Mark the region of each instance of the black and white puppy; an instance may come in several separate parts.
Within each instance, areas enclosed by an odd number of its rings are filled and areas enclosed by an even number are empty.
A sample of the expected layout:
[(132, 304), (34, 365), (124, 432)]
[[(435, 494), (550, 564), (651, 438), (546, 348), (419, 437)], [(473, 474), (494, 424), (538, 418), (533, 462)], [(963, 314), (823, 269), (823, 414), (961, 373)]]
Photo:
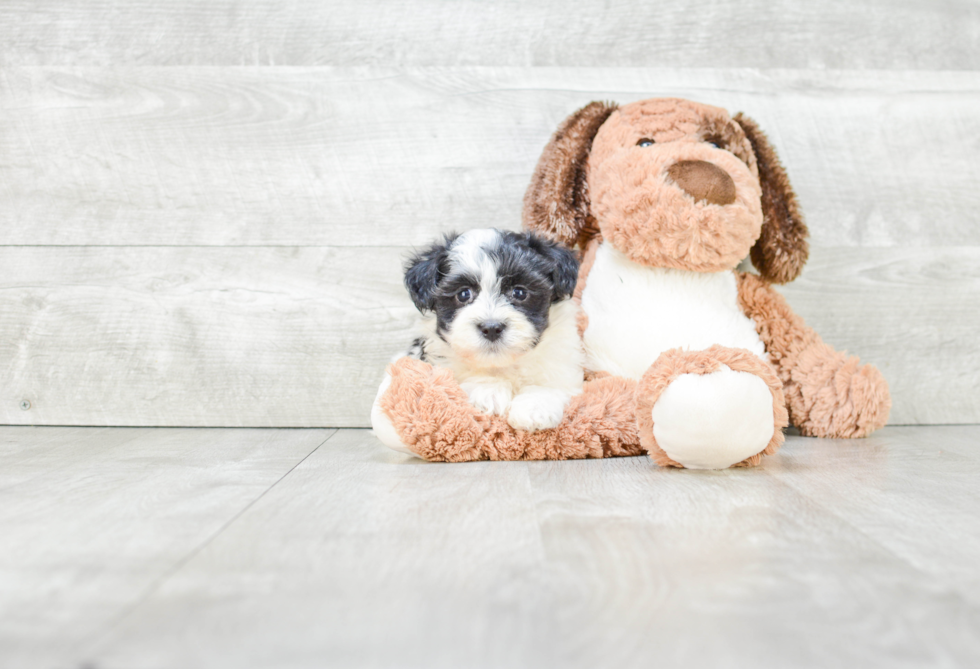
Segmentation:
[(579, 264), (572, 252), (537, 235), (490, 229), (475, 229), (460, 235), (451, 235), (412, 257), (406, 265), (405, 284), (422, 316), (422, 330), (408, 354), (437, 366), (450, 368), (475, 407), (484, 412), (507, 416), (508, 423), (517, 429), (532, 430), (556, 427), (571, 396), (582, 391), (584, 359), (576, 322), (577, 306), (571, 298), (576, 283)]

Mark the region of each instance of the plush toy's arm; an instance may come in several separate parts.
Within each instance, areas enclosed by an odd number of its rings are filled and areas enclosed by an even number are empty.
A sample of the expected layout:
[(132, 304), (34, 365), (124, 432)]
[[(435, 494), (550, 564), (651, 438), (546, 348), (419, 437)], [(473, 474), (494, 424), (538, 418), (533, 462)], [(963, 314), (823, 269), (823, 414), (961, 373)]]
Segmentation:
[(821, 339), (768, 283), (751, 274), (739, 274), (739, 299), (742, 309), (756, 324), (756, 328), (783, 383), (791, 422), (806, 436), (831, 437), (862, 437), (886, 424), (891, 404), (887, 383), (877, 368), (871, 365), (861, 365), (859, 359), (834, 350)]
[(557, 428), (534, 431), (517, 430), (510, 426), (504, 417), (482, 413), (475, 409), (448, 369), (435, 368), (426, 363), (409, 358), (402, 358), (389, 366), (372, 413), (372, 423), (381, 441), (393, 449), (411, 453), (429, 461), (518, 460), (572, 459), (636, 455), (643, 453), (636, 426), (634, 407), (635, 381), (611, 377), (586, 383), (582, 393), (572, 397)]

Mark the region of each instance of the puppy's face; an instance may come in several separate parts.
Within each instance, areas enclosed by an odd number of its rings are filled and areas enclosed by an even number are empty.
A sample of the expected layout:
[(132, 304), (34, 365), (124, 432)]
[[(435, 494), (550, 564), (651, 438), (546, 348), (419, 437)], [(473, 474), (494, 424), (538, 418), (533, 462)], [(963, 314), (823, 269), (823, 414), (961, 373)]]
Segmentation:
[(436, 332), (460, 358), (481, 366), (500, 366), (508, 364), (534, 347), (547, 327), (549, 310), (553, 303), (571, 297), (577, 277), (578, 263), (571, 251), (534, 235), (479, 228), (458, 236), (450, 236), (415, 256), (407, 264), (405, 282), (415, 304), (422, 313), (434, 313), (436, 320)]

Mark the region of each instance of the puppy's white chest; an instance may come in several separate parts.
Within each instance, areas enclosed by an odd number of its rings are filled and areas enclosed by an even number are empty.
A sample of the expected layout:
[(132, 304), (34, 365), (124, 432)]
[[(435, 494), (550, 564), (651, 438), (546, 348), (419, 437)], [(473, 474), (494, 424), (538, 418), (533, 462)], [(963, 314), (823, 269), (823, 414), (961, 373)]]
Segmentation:
[(670, 349), (703, 350), (715, 344), (748, 350), (768, 362), (768, 357), (752, 320), (743, 314), (739, 306), (736, 278), (734, 272), (707, 273), (645, 267), (631, 261), (609, 244), (600, 244), (582, 296), (582, 307), (590, 321), (583, 338), (589, 368), (638, 379), (662, 352)]

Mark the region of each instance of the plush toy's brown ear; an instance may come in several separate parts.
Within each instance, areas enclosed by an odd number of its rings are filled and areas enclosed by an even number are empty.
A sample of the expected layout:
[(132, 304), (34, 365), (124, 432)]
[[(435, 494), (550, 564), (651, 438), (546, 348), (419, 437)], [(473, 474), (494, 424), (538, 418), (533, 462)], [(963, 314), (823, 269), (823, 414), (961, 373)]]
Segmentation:
[(750, 118), (740, 113), (733, 118), (743, 130), (751, 145), (757, 161), (762, 193), (762, 208), (764, 220), (760, 237), (750, 252), (752, 263), (767, 282), (783, 284), (793, 280), (800, 274), (808, 257), (808, 230), (786, 173), (768, 139), (755, 122)]
[(571, 248), (597, 234), (595, 223), (589, 212), (589, 201), (586, 177), (586, 166), (593, 139), (599, 128), (616, 108), (615, 103), (593, 102), (573, 114), (561, 124), (542, 153), (524, 198), (523, 225), (526, 230), (532, 231)]

